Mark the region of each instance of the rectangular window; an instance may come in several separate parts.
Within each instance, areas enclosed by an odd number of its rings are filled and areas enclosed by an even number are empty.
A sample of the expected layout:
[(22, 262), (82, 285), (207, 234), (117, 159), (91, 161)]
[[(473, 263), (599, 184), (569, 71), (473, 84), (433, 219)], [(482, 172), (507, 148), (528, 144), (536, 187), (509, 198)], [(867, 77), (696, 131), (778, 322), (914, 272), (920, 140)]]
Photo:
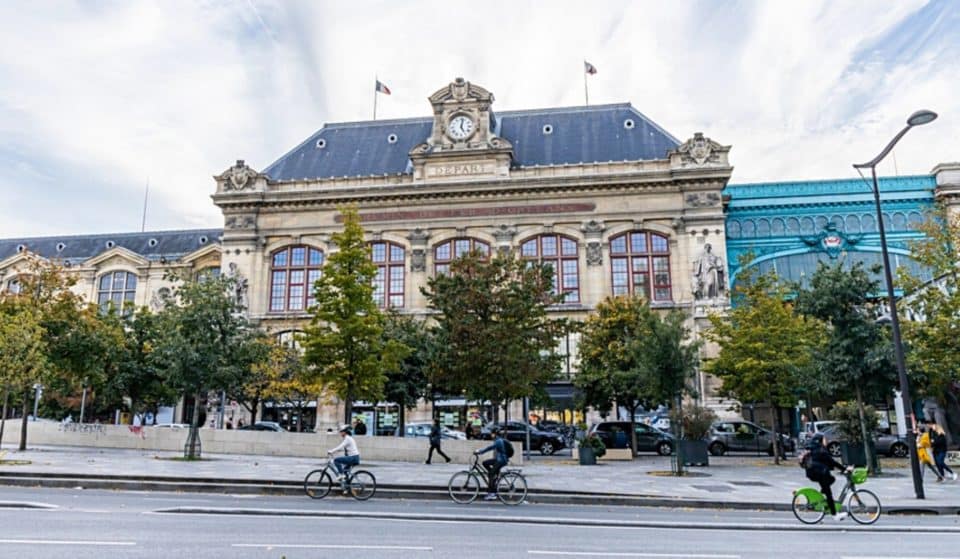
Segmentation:
[(630, 233), (630, 241), (632, 252), (637, 253), (647, 253), (647, 248), (646, 233)]
[(289, 310), (302, 310), (304, 301), (304, 285), (291, 285), (290, 288)]
[(373, 282), (374, 288), (373, 299), (377, 305), (383, 307), (385, 300), (385, 269), (381, 266), (378, 270)]
[(124, 272), (114, 272), (113, 277), (113, 285), (112, 289), (115, 291), (120, 291), (124, 289), (126, 273)]
[(669, 300), (671, 299), (669, 264), (669, 259), (666, 257), (653, 257), (654, 283), (654, 299), (658, 301)]
[(556, 237), (549, 236), (545, 236), (541, 238), (542, 255), (545, 257), (550, 256), (555, 256), (558, 254), (557, 249), (557, 241)]
[(436, 267), (436, 273), (439, 274), (449, 274), (449, 268), (450, 268), (448, 264), (437, 264)]
[(109, 291), (111, 286), (111, 282), (112, 276), (111, 274), (106, 274), (101, 277), (100, 284), (100, 291)]
[(611, 258), (612, 280), (613, 295), (623, 295), (628, 293), (629, 284), (628, 279), (627, 260), (624, 258)]
[(634, 294), (638, 294), (643, 295), (649, 298), (650, 294), (648, 280), (648, 275), (645, 273), (635, 273), (633, 274)]
[(455, 241), (455, 248), (454, 253), (456, 258), (459, 258), (470, 251), (470, 240), (462, 239)]
[(295, 247), (291, 249), (291, 266), (304, 266), (305, 262), (306, 254), (306, 247)]

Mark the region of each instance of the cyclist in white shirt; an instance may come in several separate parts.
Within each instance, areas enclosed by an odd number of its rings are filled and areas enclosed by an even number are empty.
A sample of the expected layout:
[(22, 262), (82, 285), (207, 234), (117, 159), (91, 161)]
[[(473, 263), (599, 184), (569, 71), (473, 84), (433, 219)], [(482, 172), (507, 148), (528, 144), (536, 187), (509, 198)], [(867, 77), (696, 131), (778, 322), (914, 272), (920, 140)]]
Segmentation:
[(357, 466), (360, 462), (360, 454), (355, 441), (351, 435), (351, 426), (346, 424), (341, 426), (339, 433), (343, 440), (339, 445), (328, 451), (328, 455), (332, 455), (340, 451), (344, 451), (344, 455), (336, 457), (333, 462), (338, 474), (338, 479), (343, 479), (345, 467)]

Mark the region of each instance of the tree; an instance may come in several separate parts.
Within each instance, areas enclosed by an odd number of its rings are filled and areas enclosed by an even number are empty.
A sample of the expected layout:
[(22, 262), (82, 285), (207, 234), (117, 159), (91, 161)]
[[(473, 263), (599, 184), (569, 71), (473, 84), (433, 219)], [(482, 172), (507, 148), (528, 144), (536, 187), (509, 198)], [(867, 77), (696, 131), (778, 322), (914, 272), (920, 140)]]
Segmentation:
[(584, 322), (579, 349), (581, 358), (580, 370), (574, 382), (584, 395), (586, 404), (606, 411), (615, 404), (626, 408), (629, 413), (634, 454), (637, 448), (635, 416), (640, 405), (652, 406), (663, 402), (677, 407), (697, 364), (699, 345), (689, 342), (689, 330), (685, 327), (686, 315), (676, 310), (663, 315), (651, 309), (642, 296), (619, 296), (606, 299), (598, 305), (596, 312)]
[(302, 430), (303, 423), (302, 418), (307, 407), (310, 402), (316, 402), (324, 387), (316, 381), (316, 376), (311, 374), (305, 366), (300, 349), (292, 345), (271, 341), (268, 359), (255, 365), (255, 373), (269, 379), (263, 397), (278, 403), (283, 403), (293, 408), (301, 419), (297, 424), (298, 432)]
[(436, 389), (464, 395), (469, 399), (504, 404), (510, 400), (532, 396), (545, 390), (545, 385), (557, 375), (560, 362), (556, 350), (557, 341), (567, 328), (566, 320), (548, 317), (548, 307), (563, 301), (552, 285), (554, 272), (549, 265), (538, 265), (518, 259), (511, 253), (500, 254), (488, 261), (486, 255), (474, 251), (452, 261), (449, 274), (437, 274), (422, 290), (431, 308), (439, 312), (431, 332), (434, 337), (427, 376)]
[[(860, 417), (861, 433), (857, 440), (872, 441), (872, 430), (868, 429), (866, 402), (887, 397), (896, 382), (896, 372), (889, 358), (889, 343), (877, 321), (877, 313), (871, 299), (880, 292), (879, 283), (871, 278), (860, 261), (845, 269), (842, 263), (831, 266), (820, 264), (811, 279), (809, 288), (798, 291), (795, 310), (819, 320), (828, 326), (825, 344), (814, 356), (814, 366), (822, 388), (829, 394), (837, 397), (854, 396)], [(865, 445), (871, 473), (876, 471), (876, 458), (870, 445)]]
[(377, 273), (377, 267), (371, 260), (369, 247), (364, 240), (363, 231), (357, 209), (342, 208), (344, 230), (332, 235), (332, 241), (340, 248), (328, 258), (321, 277), (314, 286), (316, 305), (312, 308), (313, 318), (303, 337), (306, 362), (320, 384), (344, 402), (345, 423), (351, 423), (352, 403), (356, 400), (379, 401), (383, 396), (388, 371), (396, 368), (409, 349), (396, 341), (383, 339), (384, 318), (373, 298), (374, 290), (373, 282)]
[(206, 391), (227, 386), (245, 364), (237, 352), (250, 328), (242, 313), (242, 307), (234, 296), (236, 278), (221, 276), (197, 281), (190, 278), (171, 278), (179, 282), (165, 299), (163, 309), (159, 314), (161, 333), (156, 349), (152, 354), (155, 363), (161, 370), (166, 383), (172, 388), (195, 398), (190, 432), (185, 450), (185, 458), (196, 459), (199, 440), (198, 423), (201, 402)]
[[(747, 266), (741, 272), (734, 295), (734, 306), (726, 316), (714, 314), (709, 317), (711, 329), (706, 332), (706, 338), (719, 346), (719, 355), (706, 363), (705, 370), (723, 379), (722, 392), (743, 402), (767, 402), (774, 408), (774, 432), (779, 434), (779, 416), (782, 407), (795, 405), (798, 393), (812, 373), (815, 352), (821, 345), (823, 325), (814, 320), (794, 312), (792, 303), (787, 301), (788, 289), (778, 284), (776, 276), (772, 274), (758, 276)], [(779, 436), (773, 436), (774, 461), (778, 464), (781, 450)]]
[(414, 407), (419, 399), (425, 396), (427, 389), (426, 363), (429, 355), (431, 344), (430, 333), (423, 322), (412, 317), (401, 315), (395, 312), (389, 312), (386, 316), (384, 335), (385, 341), (395, 340), (410, 348), (410, 353), (401, 360), (397, 368), (388, 372), (385, 387), (385, 400), (397, 403), (399, 407), (399, 419), (397, 428), (403, 433), (405, 428), (405, 415), (406, 409)]
[[(0, 308), (0, 382), (4, 391), (2, 414), (0, 418), (0, 442), (2, 442), (3, 428), (7, 414), (8, 401), (10, 392), (23, 393), (28, 392), (33, 383), (42, 376), (47, 367), (46, 348), (44, 340), (44, 332), (37, 309), (29, 305), (5, 303)], [(24, 397), (24, 410), (28, 400)], [(21, 451), (26, 446), (22, 444)]]
[(275, 379), (271, 375), (271, 353), (277, 344), (262, 332), (257, 330), (246, 330), (236, 345), (238, 365), (234, 370), (235, 376), (230, 379), (225, 391), (228, 397), (239, 402), (251, 415), (251, 424), (256, 423), (258, 411), (261, 403), (266, 399), (270, 384)]

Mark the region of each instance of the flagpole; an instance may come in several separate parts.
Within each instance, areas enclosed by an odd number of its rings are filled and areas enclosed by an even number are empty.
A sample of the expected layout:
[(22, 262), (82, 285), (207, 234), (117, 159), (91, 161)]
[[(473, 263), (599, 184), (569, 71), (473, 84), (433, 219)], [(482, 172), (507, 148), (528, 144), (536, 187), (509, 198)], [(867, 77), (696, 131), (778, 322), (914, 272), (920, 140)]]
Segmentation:
[(583, 68), (584, 84), (585, 98), (585, 102), (586, 106), (589, 106), (589, 100), (588, 87), (587, 78), (588, 74), (586, 70), (586, 61), (584, 60)]
[(379, 76), (375, 75), (374, 101), (373, 110), (373, 120), (376, 121), (377, 101), (378, 90), (377, 86), (378, 82), (378, 77)]

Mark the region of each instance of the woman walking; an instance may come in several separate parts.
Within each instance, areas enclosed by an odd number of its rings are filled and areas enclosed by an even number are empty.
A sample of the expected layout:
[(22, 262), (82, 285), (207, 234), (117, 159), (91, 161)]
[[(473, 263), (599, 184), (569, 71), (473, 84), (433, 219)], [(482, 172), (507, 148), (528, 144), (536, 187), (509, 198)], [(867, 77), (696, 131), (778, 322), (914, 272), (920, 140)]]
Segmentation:
[(921, 435), (917, 441), (918, 453), (918, 458), (921, 465), (926, 465), (937, 477), (937, 482), (942, 482), (943, 478), (935, 467), (935, 463), (931, 453), (932, 448), (930, 435), (926, 427), (922, 426), (921, 425), (920, 430)]
[(940, 425), (935, 423), (932, 427), (933, 432), (931, 445), (933, 453), (933, 457), (941, 480), (946, 477), (946, 472), (949, 472), (951, 479), (956, 480), (958, 475), (945, 463), (947, 452), (947, 438), (944, 430)]
[(425, 464), (430, 465), (434, 450), (449, 463), (451, 460), (441, 449), (441, 443), (442, 433), (439, 419), (436, 419), (432, 425), (429, 437), (430, 447), (427, 459), (426, 459)]

